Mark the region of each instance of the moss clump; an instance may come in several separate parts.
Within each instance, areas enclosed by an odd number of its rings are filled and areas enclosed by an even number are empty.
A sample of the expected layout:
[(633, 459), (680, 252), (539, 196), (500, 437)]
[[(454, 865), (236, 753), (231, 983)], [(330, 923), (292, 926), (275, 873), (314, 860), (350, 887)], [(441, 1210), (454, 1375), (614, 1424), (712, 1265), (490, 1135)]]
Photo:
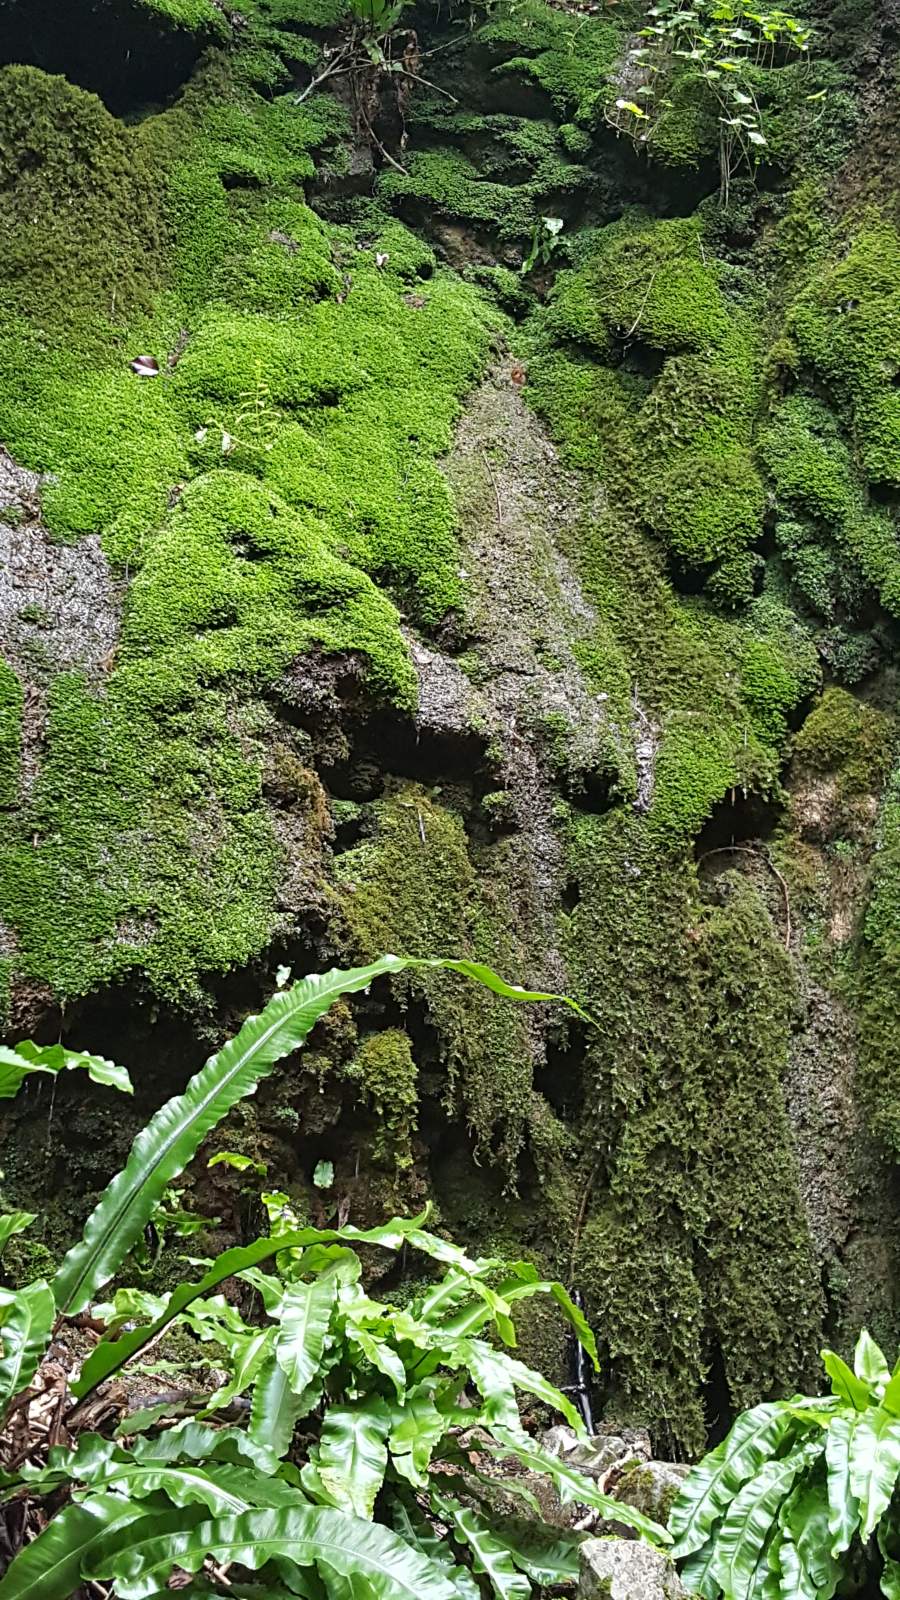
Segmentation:
[[(522, 955), (491, 895), (491, 880), (471, 858), (461, 817), (415, 785), (406, 785), (371, 807), (376, 836), (337, 857), (335, 866), (356, 951), (367, 959), (389, 948), (413, 955), (467, 956), (492, 962), (511, 981), (522, 981)], [(494, 1149), (497, 1158), (511, 1174), (522, 1142), (528, 1111), (533, 1072), (527, 1018), (518, 1007), (498, 1003), (484, 990), (442, 973), (403, 980), (403, 988), (426, 1005), (439, 1039), (441, 1086), (439, 1092), (447, 1114), (463, 1108), (481, 1154)]]
[(130, 306), (146, 303), (160, 276), (166, 236), (162, 213), (162, 180), (143, 150), (140, 137), (117, 121), (94, 95), (31, 67), (13, 66), (0, 69), (0, 184), (6, 196), (0, 217), (0, 303), (8, 307), (10, 290), (46, 323), (50, 319), (59, 324), (58, 333), (88, 306), (107, 317)]
[(378, 193), (389, 201), (412, 201), (424, 206), (435, 207), (447, 216), (463, 220), (471, 225), (498, 230), (501, 237), (521, 239), (528, 235), (536, 211), (530, 196), (520, 188), (485, 179), (478, 168), (462, 153), (449, 147), (416, 152), (410, 159), (406, 173), (387, 171), (379, 178)]
[(493, 73), (501, 78), (516, 74), (530, 80), (546, 94), (556, 111), (576, 124), (593, 125), (602, 112), (608, 79), (621, 49), (624, 27), (614, 19), (572, 14), (556, 9), (542, 0), (525, 0), (502, 7), (477, 31), (477, 41), (497, 59)]
[(766, 494), (750, 454), (743, 451), (717, 457), (691, 453), (675, 463), (660, 489), (658, 503), (654, 509), (653, 524), (674, 554), (693, 568), (723, 560), (732, 562), (749, 553), (746, 548), (759, 538)]
[(841, 798), (878, 793), (889, 772), (895, 732), (893, 719), (875, 707), (867, 705), (843, 689), (833, 686), (827, 689), (818, 704), (806, 719), (793, 744), (794, 758), (801, 768), (814, 774), (837, 773)]
[[(436, 270), (432, 253), (381, 211), (374, 234), (326, 226), (305, 206), (299, 185), (347, 121), (336, 101), (260, 95), (250, 86), (241, 48), (262, 48), (267, 21), (254, 13), (236, 54), (210, 54), (176, 106), (127, 130), (86, 93), (28, 68), (8, 71), (4, 222), (14, 243), (0, 267), (0, 435), (20, 463), (45, 474), (44, 519), (58, 538), (94, 533), (131, 578), (119, 650), (102, 694), (70, 675), (51, 684), (43, 768), (25, 813), (9, 818), (0, 843), (0, 906), (16, 937), (15, 972), (69, 997), (137, 972), (171, 1000), (197, 1004), (204, 975), (246, 960), (277, 932), (283, 859), (263, 792), (272, 728), (258, 701), (303, 653), (349, 655), (364, 668), (368, 698), (410, 710), (416, 686), (394, 605), (372, 580), (389, 587), (418, 621), (438, 623), (460, 599), (455, 512), (436, 458), (447, 448), (462, 394), (481, 369), (500, 319), (475, 288)], [(322, 831), (309, 813), (309, 885), (319, 881)], [(142, 380), (130, 367), (139, 352), (154, 356), (160, 375)], [(408, 283), (428, 277), (427, 296), (409, 296)]]
[(863, 926), (863, 939), (857, 986), (860, 1020), (860, 1079), (873, 1130), (895, 1156), (900, 1155), (900, 1040), (896, 1023), (897, 996), (900, 985), (900, 768), (895, 767), (886, 795), (879, 830), (873, 889)]
[(19, 790), (23, 693), (21, 684), (16, 674), (4, 661), (0, 660), (0, 808), (15, 805)]
[(223, 14), (216, 6), (213, 0), (133, 0), (139, 8), (178, 28), (193, 32), (216, 33), (223, 35), (227, 33), (227, 23)]
[(803, 356), (831, 388), (856, 441), (860, 466), (866, 478), (875, 483), (900, 485), (900, 316), (900, 236), (894, 228), (876, 219), (860, 229), (845, 257), (817, 275), (791, 308), (788, 326)]
[(158, 990), (180, 1000), (195, 997), (200, 975), (249, 958), (273, 932), (281, 860), (261, 791), (265, 722), (256, 727), (241, 714), (240, 704), (275, 681), (292, 660), (307, 650), (360, 653), (370, 667), (372, 692), (411, 706), (416, 686), (394, 608), (363, 573), (330, 553), (316, 528), (248, 475), (221, 470), (191, 483), (157, 536), (129, 592), (117, 662), (99, 698), (72, 674), (56, 679), (51, 694), (47, 758), (17, 835), (0, 854), (0, 911), (17, 930), (20, 973), (48, 982), (59, 995), (75, 995), (140, 967)]
[(854, 617), (864, 610), (867, 590), (875, 591), (886, 609), (900, 616), (900, 555), (893, 520), (888, 512), (870, 503), (836, 418), (821, 402), (800, 391), (783, 402), (761, 440), (761, 453), (773, 481), (783, 515), (775, 530), (804, 598), (827, 618), (840, 607)]
[[(744, 561), (761, 534), (765, 494), (751, 451), (759, 384), (752, 323), (746, 311), (725, 297), (733, 286), (728, 271), (709, 258), (699, 218), (652, 222), (633, 216), (600, 231), (590, 244), (584, 264), (558, 278), (547, 322), (555, 337), (584, 345), (608, 369), (603, 377), (591, 366), (547, 365), (537, 376), (537, 394), (545, 409), (559, 417), (567, 439), (573, 437), (578, 461), (586, 465), (587, 440), (597, 438), (602, 466), (616, 470), (649, 526), (687, 567), (709, 573), (714, 564)], [(655, 383), (619, 371), (619, 364), (636, 340), (638, 347), (663, 352), (665, 358)], [(718, 582), (733, 604), (748, 584), (729, 583), (728, 573)], [(578, 394), (555, 398), (553, 391), (575, 378)]]
[(586, 342), (602, 356), (610, 350), (614, 339), (633, 329), (643, 343), (668, 352), (708, 349), (719, 345), (728, 335), (730, 318), (722, 297), (715, 267), (701, 256), (702, 228), (697, 219), (650, 221), (637, 215), (607, 226), (591, 239), (586, 263), (558, 280), (552, 304), (549, 326), (560, 335)]
[(691, 863), (661, 859), (653, 834), (637, 816), (614, 814), (573, 819), (568, 864), (581, 896), (563, 931), (577, 993), (601, 1025), (589, 1043), (587, 1104), (595, 1107), (582, 1130), (584, 1175), (593, 1167), (593, 1188), (573, 1274), (587, 1294), (611, 1364), (613, 1415), (664, 1418), (668, 1442), (691, 1454), (703, 1448), (706, 1430), (702, 1394), (705, 1374), (719, 1351), (734, 1410), (764, 1393), (792, 1391), (815, 1356), (822, 1294), (802, 1211), (780, 1081), (791, 1031), (792, 985), (789, 964), (770, 914), (754, 886), (734, 875), (713, 904), (700, 899)]
[(363, 1039), (353, 1060), (344, 1069), (347, 1076), (358, 1083), (375, 1116), (376, 1126), (372, 1152), (375, 1160), (385, 1162), (398, 1172), (411, 1168), (413, 1160), (411, 1143), (417, 1127), (418, 1099), (418, 1074), (408, 1035), (400, 1029), (388, 1029)]

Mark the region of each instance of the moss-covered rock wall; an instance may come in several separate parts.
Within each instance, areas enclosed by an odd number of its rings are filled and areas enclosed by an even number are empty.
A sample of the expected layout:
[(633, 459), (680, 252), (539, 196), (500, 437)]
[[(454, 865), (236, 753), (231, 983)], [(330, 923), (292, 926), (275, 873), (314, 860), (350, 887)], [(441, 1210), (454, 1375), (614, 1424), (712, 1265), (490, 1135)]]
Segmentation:
[[(900, 219), (892, 183), (890, 27), (866, 8), (818, 4), (808, 58), (775, 52), (752, 69), (766, 152), (720, 187), (719, 121), (687, 68), (677, 69), (645, 143), (616, 107), (643, 91), (640, 0), (602, 11), (543, 0), (406, 12), (389, 46), (397, 72), (334, 69), (354, 26), (339, 0), (107, 0), (103, 8), (73, 0), (64, 22), (9, 0), (0, 6), (0, 991), (7, 1036), (63, 1037), (125, 1059), (139, 1081), (134, 1123), (68, 1083), (53, 1106), (29, 1090), (10, 1114), (3, 1164), (10, 1199), (50, 1208), (39, 1243), (11, 1247), (8, 1271), (58, 1250), (138, 1121), (290, 966), (298, 971), (397, 950), (488, 959), (512, 980), (571, 990), (598, 1022), (588, 1029), (429, 977), (342, 1006), (216, 1142), (253, 1155), (302, 1212), (366, 1217), (430, 1197), (448, 1228), (533, 1258), (582, 1288), (606, 1355), (600, 1400), (686, 1453), (719, 1434), (735, 1408), (806, 1381), (821, 1338), (845, 1345), (861, 1320), (895, 1336), (896, 1155), (900, 1152), (900, 801), (895, 766), (900, 553)], [(250, 1180), (201, 1162), (190, 1182), (230, 1237), (253, 1230), (259, 1209)], [(565, 1357), (536, 1324), (526, 1334), (551, 1366)], [(318, 1160), (334, 1163), (332, 1192), (311, 1183)]]

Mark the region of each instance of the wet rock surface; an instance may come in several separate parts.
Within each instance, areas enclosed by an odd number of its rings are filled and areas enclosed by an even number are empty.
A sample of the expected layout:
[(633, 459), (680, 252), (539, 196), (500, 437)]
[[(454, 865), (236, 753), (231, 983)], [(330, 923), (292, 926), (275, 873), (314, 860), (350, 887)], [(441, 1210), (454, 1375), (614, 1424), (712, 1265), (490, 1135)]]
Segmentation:
[(0, 447), (0, 651), (19, 676), (24, 688), (22, 759), (22, 792), (29, 792), (37, 770), (45, 710), (46, 688), (53, 674), (63, 671), (79, 671), (98, 684), (111, 666), (118, 636), (124, 584), (114, 577), (97, 536), (90, 535), (70, 545), (52, 540), (41, 519), (41, 476), (22, 468)]

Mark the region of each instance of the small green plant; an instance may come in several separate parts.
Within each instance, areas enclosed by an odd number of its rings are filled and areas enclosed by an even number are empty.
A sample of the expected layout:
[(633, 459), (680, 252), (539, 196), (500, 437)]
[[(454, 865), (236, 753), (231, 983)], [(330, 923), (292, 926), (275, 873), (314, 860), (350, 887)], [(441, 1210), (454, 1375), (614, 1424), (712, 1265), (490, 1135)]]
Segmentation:
[[(270, 1235), (221, 1254), (195, 1282), (182, 1282), (166, 1299), (125, 1287), (96, 1309), (107, 1330), (68, 1383), (57, 1362), (40, 1371), (54, 1333), (85, 1311), (129, 1255), (147, 1224), (177, 1192), (170, 1187), (214, 1126), (303, 1040), (336, 999), (408, 968), (452, 970), (514, 1001), (554, 1000), (506, 984), (478, 962), (407, 960), (390, 955), (368, 967), (311, 977), (280, 990), (146, 1126), (52, 1281), (0, 1292), (0, 1404), (6, 1425), (0, 1441), (0, 1515), (10, 1563), (0, 1585), (0, 1600), (64, 1600), (82, 1587), (111, 1584), (119, 1600), (148, 1600), (188, 1576), (188, 1596), (300, 1596), (307, 1600), (478, 1600), (483, 1579), (500, 1600), (526, 1600), (532, 1589), (574, 1576), (579, 1538), (542, 1525), (526, 1490), (527, 1524), (494, 1510), (491, 1465), (506, 1459), (547, 1474), (562, 1498), (583, 1501), (664, 1543), (665, 1532), (535, 1445), (521, 1425), (516, 1393), (529, 1393), (583, 1430), (569, 1399), (515, 1357), (514, 1305), (533, 1294), (552, 1295), (594, 1363), (597, 1347), (582, 1314), (559, 1283), (544, 1282), (529, 1263), (474, 1257), (424, 1229), (428, 1214), (370, 1229), (303, 1227), (269, 1195)], [(113, 1436), (91, 1430), (96, 1391), (179, 1323), (226, 1354), (225, 1381), (196, 1403), (167, 1399), (123, 1420)], [(358, 1248), (417, 1252), (424, 1262), (419, 1293), (404, 1307), (368, 1294)], [(235, 1278), (259, 1300), (252, 1318), (216, 1291)], [(53, 1392), (54, 1425), (31, 1432), (32, 1404), (41, 1405), (45, 1392)], [(244, 1394), (251, 1398), (245, 1427), (222, 1425), (224, 1409)], [(20, 1047), (5, 1064), (24, 1078), (40, 1048)], [(158, 1370), (192, 1372), (198, 1363), (164, 1361)], [(9, 1236), (30, 1219), (11, 1213), (4, 1221)], [(231, 1151), (221, 1163), (249, 1171)], [(260, 1573), (261, 1590), (244, 1573)]]
[(215, 417), (207, 420), (195, 433), (195, 441), (202, 446), (212, 432), (220, 441), (222, 455), (229, 455), (237, 451), (257, 455), (271, 452), (282, 417), (281, 413), (271, 402), (271, 389), (263, 379), (261, 364), (257, 362), (254, 385), (239, 396), (239, 409), (227, 424)]
[(639, 147), (651, 145), (661, 114), (671, 103), (669, 93), (678, 74), (699, 85), (715, 112), (719, 127), (720, 198), (727, 205), (734, 176), (742, 167), (753, 173), (768, 142), (758, 95), (759, 71), (793, 55), (808, 56), (813, 32), (782, 8), (760, 12), (745, 0), (659, 0), (647, 10), (648, 22), (639, 35), (646, 42), (631, 52), (630, 61), (644, 81), (632, 91), (633, 98), (619, 97), (607, 113), (607, 120), (620, 131), (626, 132)]
[(356, 24), (371, 38), (378, 39), (391, 31), (399, 20), (405, 5), (405, 0), (350, 0), (350, 10)]
[(690, 1473), (672, 1509), (668, 1525), (675, 1539), (672, 1555), (684, 1559), (681, 1576), (688, 1589), (710, 1600), (788, 1600), (828, 1600), (853, 1575), (853, 1592), (867, 1592), (864, 1569), (869, 1568), (886, 1596), (900, 1595), (900, 1510), (895, 1493), (900, 1475), (900, 1360), (891, 1373), (881, 1351), (865, 1331), (857, 1344), (853, 1371), (832, 1350), (822, 1354), (832, 1393), (824, 1398), (799, 1397), (760, 1405), (740, 1416), (726, 1439)]
[(537, 265), (548, 266), (560, 242), (560, 238), (564, 225), (563, 219), (556, 217), (546, 216), (540, 218), (533, 229), (529, 250), (520, 270), (522, 276), (528, 275)]

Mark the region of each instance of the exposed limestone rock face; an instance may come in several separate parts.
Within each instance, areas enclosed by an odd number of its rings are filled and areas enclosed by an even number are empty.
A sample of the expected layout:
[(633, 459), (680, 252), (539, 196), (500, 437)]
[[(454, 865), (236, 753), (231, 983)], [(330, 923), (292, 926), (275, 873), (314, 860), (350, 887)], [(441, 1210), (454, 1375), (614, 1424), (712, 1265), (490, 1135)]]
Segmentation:
[[(581, 1288), (602, 1347), (594, 1414), (605, 1419), (589, 1468), (663, 1506), (679, 1475), (652, 1457), (698, 1453), (740, 1407), (805, 1384), (824, 1338), (844, 1350), (864, 1320), (889, 1348), (898, 1333), (900, 846), (896, 689), (900, 612), (900, 301), (892, 6), (818, 4), (808, 62), (784, 52), (751, 68), (766, 130), (765, 161), (719, 192), (720, 121), (683, 65), (639, 149), (614, 103), (647, 87), (635, 43), (646, 17), (641, 0), (595, 9), (531, 0), (457, 13), (409, 11), (435, 86), (366, 68), (364, 104), (343, 77), (316, 83), (349, 25), (344, 0), (112, 0), (10, 1), (0, 19), (0, 1014), (6, 1035), (60, 1038), (126, 1061), (138, 1085), (134, 1119), (73, 1079), (48, 1106), (25, 1096), (1, 1162), (9, 1205), (52, 1208), (41, 1247), (13, 1239), (3, 1259), (12, 1276), (44, 1271), (120, 1158), (132, 1129), (291, 967), (297, 973), (396, 952), (487, 960), (512, 981), (574, 994), (597, 1026), (417, 974), (339, 1007), (215, 1140), (264, 1162), (301, 1214), (320, 1215), (315, 1164), (334, 1164), (334, 1205), (357, 1223), (432, 1200), (439, 1227)], [(259, 1209), (204, 1155), (188, 1182), (231, 1242), (255, 1231)], [(570, 1354), (552, 1314), (522, 1312), (525, 1355), (562, 1379)]]
[(580, 1549), (581, 1569), (577, 1592), (580, 1600), (682, 1600), (687, 1593), (680, 1581), (674, 1567), (665, 1555), (637, 1541), (604, 1538), (587, 1540)]

